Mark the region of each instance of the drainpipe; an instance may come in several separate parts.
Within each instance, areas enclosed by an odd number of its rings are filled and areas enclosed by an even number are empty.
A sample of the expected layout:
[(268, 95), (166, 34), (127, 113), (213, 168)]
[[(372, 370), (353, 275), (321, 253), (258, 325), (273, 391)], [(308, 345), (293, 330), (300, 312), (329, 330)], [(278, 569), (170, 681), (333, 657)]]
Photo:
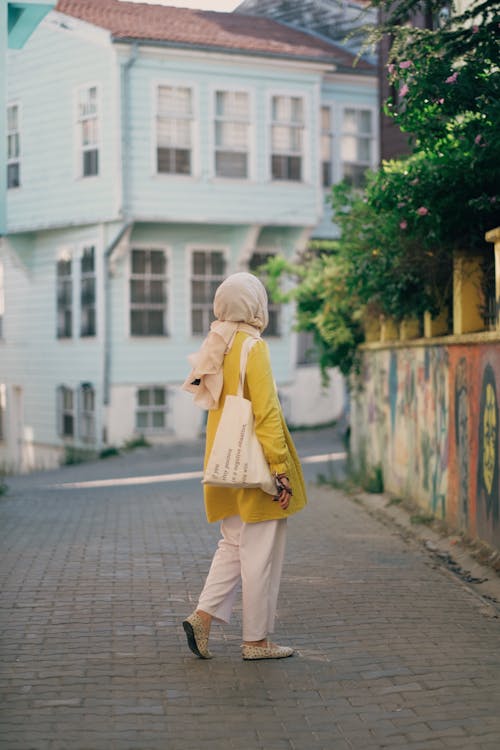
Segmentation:
[(131, 231), (133, 224), (130, 218), (129, 191), (130, 159), (130, 148), (131, 144), (130, 131), (130, 88), (129, 73), (138, 56), (138, 43), (133, 41), (129, 56), (125, 63), (121, 65), (120, 86), (121, 101), (120, 112), (121, 154), (121, 211), (123, 223), (116, 235), (104, 252), (104, 346), (103, 401), (104, 406), (109, 406), (110, 400), (110, 388), (112, 343), (111, 338), (111, 308), (110, 259), (113, 252), (126, 234)]

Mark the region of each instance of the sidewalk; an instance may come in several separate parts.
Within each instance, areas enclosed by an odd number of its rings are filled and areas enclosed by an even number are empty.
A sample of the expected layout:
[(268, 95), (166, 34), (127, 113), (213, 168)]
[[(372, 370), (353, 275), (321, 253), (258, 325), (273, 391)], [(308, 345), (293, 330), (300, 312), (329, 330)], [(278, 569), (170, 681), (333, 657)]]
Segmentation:
[(397, 527), (386, 524), (341, 492), (324, 487), (311, 489), (309, 508), (291, 520), (276, 639), (296, 646), (299, 655), (279, 662), (241, 662), (239, 611), (230, 626), (212, 630), (213, 661), (199, 661), (187, 650), (180, 620), (193, 609), (213, 552), (219, 530), (205, 523), (198, 481), (99, 489), (53, 490), (20, 482), (0, 502), (1, 635), (0, 678), (1, 689), (0, 748), (4, 750), (311, 750), (433, 750), (438, 748), (497, 750), (500, 746), (500, 624), (472, 589), (446, 572), (418, 542), (403, 537)]

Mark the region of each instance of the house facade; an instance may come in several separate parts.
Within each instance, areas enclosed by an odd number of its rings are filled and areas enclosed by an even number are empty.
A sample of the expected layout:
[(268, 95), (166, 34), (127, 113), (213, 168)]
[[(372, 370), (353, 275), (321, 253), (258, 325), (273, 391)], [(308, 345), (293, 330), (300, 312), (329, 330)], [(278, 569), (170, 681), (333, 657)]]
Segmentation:
[[(198, 349), (210, 323), (213, 292), (224, 276), (238, 270), (255, 270), (271, 253), (294, 257), (305, 248), (314, 229), (323, 224), (332, 237), (336, 229), (325, 213), (325, 186), (347, 174), (355, 180), (367, 161), (377, 162), (376, 77), (369, 63), (352, 70), (351, 54), (269, 19), (104, 0), (60, 0), (22, 50), (8, 53), (8, 134), (19, 143), (18, 155), (7, 164), (7, 233), (0, 244), (0, 464), (17, 471), (56, 465), (68, 450), (96, 452), (144, 434), (150, 441), (193, 438), (202, 431), (205, 416), (179, 388), (188, 370), (187, 355)], [(333, 371), (330, 389), (322, 390), (317, 368), (307, 364), (307, 354), (293, 328), (292, 307), (271, 305), (270, 327), (266, 333), (284, 411), (291, 424), (315, 424), (339, 417), (343, 407), (343, 380)]]

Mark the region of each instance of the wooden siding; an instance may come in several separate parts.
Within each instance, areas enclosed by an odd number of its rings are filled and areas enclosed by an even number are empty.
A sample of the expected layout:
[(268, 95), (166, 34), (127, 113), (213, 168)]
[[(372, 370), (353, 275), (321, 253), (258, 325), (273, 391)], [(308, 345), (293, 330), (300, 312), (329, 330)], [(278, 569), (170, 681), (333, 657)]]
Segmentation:
[[(116, 215), (118, 207), (116, 189), (119, 172), (117, 140), (120, 136), (116, 113), (117, 86), (115, 79), (116, 64), (114, 49), (103, 37), (101, 32), (86, 34), (57, 26), (52, 12), (34, 33), (23, 50), (8, 52), (8, 99), (20, 102), (23, 114), (21, 137), (22, 151), (20, 188), (7, 190), (7, 219), (9, 232), (95, 222)], [(78, 178), (77, 173), (76, 148), (76, 88), (86, 84), (96, 84), (99, 89), (101, 147), (99, 157), (99, 177)]]

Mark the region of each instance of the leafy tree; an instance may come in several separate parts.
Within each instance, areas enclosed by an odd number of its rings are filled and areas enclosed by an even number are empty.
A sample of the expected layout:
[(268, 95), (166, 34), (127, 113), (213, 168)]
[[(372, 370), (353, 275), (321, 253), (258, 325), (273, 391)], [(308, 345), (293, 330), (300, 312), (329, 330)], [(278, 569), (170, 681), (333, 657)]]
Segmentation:
[(363, 337), (362, 321), (382, 314), (399, 320), (420, 315), (427, 310), (434, 314), (451, 300), (452, 261), (454, 250), (486, 251), (484, 232), (500, 224), (500, 62), (499, 50), (500, 2), (473, 0), (462, 14), (452, 15), (435, 29), (418, 28), (407, 23), (418, 12), (437, 16), (444, 6), (435, 0), (401, 0), (395, 5), (384, 0), (372, 0), (372, 5), (383, 10), (381, 25), (370, 31), (369, 43), (389, 33), (393, 41), (386, 73), (398, 97), (385, 102), (385, 110), (411, 139), (414, 152), (408, 157), (383, 163), (377, 171), (369, 174), (362, 194), (343, 183), (332, 189), (332, 208), (342, 234), (334, 253), (311, 253), (294, 267), (277, 259), (267, 266), (275, 293), (285, 272), (293, 276), (296, 285), (286, 298), (296, 298), (298, 329), (314, 331), (323, 367), (337, 365), (346, 374), (358, 365), (357, 349)]

